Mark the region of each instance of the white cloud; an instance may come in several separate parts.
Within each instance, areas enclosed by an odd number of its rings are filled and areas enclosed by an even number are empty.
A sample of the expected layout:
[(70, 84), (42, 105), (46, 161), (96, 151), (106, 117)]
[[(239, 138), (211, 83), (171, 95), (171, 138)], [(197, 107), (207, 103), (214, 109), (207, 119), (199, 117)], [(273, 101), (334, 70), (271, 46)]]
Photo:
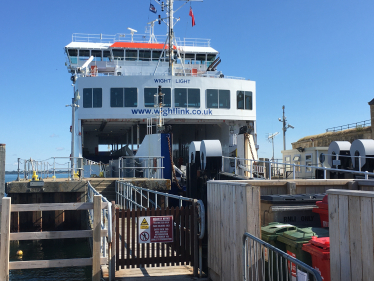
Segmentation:
[(54, 134), (50, 135), (51, 138), (58, 137), (60, 136), (53, 133)]
[(57, 147), (56, 149), (57, 151), (61, 151), (64, 150), (64, 147)]

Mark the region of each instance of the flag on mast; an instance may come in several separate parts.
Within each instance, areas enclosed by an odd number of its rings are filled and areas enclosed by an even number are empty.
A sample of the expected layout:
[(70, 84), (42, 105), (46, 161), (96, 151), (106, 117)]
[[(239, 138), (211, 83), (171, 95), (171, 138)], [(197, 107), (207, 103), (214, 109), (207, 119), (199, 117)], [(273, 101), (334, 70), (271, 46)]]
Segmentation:
[(192, 7), (190, 7), (189, 16), (193, 17), (192, 18), (192, 28), (195, 24), (195, 19), (193, 14)]
[(157, 11), (153, 4), (150, 4), (150, 11), (154, 13), (157, 13)]

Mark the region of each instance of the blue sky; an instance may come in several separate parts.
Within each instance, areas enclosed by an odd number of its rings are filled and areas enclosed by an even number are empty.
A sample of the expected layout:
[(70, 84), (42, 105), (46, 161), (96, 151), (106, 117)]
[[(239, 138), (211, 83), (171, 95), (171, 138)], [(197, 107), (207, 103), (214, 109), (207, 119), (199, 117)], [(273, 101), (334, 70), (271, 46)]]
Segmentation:
[[(219, 69), (226, 75), (243, 77), (257, 81), (257, 131), (260, 157), (272, 157), (272, 148), (266, 137), (267, 133), (281, 132), (282, 123), (277, 120), (282, 114), (282, 105), (286, 106), (287, 120), (296, 128), (287, 130), (287, 149), (292, 143), (305, 136), (323, 133), (327, 128), (370, 119), (368, 102), (373, 98), (374, 56), (374, 1), (364, 0), (250, 0), (236, 1), (207, 0), (191, 3), (197, 25), (191, 28), (191, 19), (188, 15), (189, 3), (174, 16), (182, 18), (175, 28), (176, 36), (191, 38), (210, 38), (212, 47), (219, 51), (222, 59)], [(1, 96), (0, 109), (0, 143), (5, 143), (7, 151), (6, 170), (15, 170), (17, 158), (46, 159), (53, 156), (70, 156), (70, 140), (71, 108), (64, 106), (70, 103), (73, 92), (65, 64), (64, 46), (71, 42), (72, 33), (110, 34), (127, 33), (127, 27), (131, 27), (143, 34), (147, 23), (158, 16), (148, 11), (150, 0), (64, 1), (21, 0), (3, 2), (0, 24), (2, 62), (0, 69), (1, 78), (0, 89)], [(279, 159), (283, 144), (281, 134), (275, 137), (275, 154)], [(155, 26), (155, 34), (165, 34), (165, 26)], [(177, 7), (184, 2), (176, 1)]]

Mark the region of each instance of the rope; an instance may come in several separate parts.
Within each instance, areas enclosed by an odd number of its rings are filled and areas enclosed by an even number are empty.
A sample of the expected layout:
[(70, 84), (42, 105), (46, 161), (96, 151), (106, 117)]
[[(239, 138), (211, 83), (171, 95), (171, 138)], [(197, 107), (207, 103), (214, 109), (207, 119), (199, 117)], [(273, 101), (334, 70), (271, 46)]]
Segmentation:
[(183, 190), (180, 186), (178, 180), (177, 180), (175, 171), (174, 166), (172, 155), (171, 149), (170, 138), (171, 137), (167, 136), (168, 142), (169, 151), (170, 159), (172, 170), (173, 178), (176, 183), (179, 190)]

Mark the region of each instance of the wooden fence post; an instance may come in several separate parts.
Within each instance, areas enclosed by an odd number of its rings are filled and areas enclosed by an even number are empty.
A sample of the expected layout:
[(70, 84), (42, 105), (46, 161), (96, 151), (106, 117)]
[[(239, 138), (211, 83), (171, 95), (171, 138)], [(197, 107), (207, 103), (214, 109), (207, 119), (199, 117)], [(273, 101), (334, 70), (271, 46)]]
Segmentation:
[(101, 277), (100, 262), (100, 257), (101, 235), (101, 205), (102, 199), (101, 195), (95, 195), (93, 200), (94, 206), (94, 210), (93, 231), (93, 251), (92, 272), (92, 280), (95, 281), (100, 281)]
[(1, 223), (1, 232), (0, 255), (0, 280), (9, 281), (9, 259), (10, 237), (10, 225), (11, 203), (11, 197), (6, 197), (2, 198), (2, 202)]
[(110, 281), (115, 280), (115, 274), (116, 250), (116, 208), (115, 203), (116, 202), (112, 201), (112, 219), (111, 217), (112, 223), (112, 241), (111, 254), (109, 266), (109, 279)]
[(194, 246), (194, 254), (193, 258), (194, 262), (193, 271), (193, 276), (196, 277), (198, 276), (199, 258), (199, 251), (198, 249), (199, 241), (197, 233), (198, 231), (198, 225), (197, 206), (197, 201), (198, 200), (194, 199), (193, 204), (194, 230), (192, 236), (193, 234)]

